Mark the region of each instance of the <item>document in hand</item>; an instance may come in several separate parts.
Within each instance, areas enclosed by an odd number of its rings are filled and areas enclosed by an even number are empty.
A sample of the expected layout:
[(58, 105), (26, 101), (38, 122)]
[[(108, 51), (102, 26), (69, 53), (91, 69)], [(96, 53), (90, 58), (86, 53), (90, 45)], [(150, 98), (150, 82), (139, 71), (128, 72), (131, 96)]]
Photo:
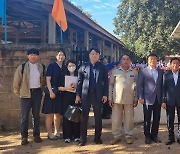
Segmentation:
[[(76, 76), (65, 76), (65, 87), (70, 87), (72, 83), (73, 85), (73, 82), (76, 86), (77, 85), (78, 79)], [(75, 94), (76, 90), (73, 91), (69, 91), (72, 92), (74, 92)]]

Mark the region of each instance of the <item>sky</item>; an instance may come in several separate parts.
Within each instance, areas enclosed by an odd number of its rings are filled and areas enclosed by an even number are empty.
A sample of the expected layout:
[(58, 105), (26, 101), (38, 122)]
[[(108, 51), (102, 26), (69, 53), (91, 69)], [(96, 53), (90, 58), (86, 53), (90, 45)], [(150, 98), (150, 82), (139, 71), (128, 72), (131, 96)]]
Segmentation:
[(88, 12), (92, 15), (92, 19), (95, 19), (98, 24), (105, 29), (111, 33), (114, 34), (113, 31), (115, 29), (113, 23), (113, 18), (116, 17), (117, 12), (117, 8), (120, 2), (120, 0), (68, 0), (75, 5), (80, 5), (83, 9), (83, 11)]

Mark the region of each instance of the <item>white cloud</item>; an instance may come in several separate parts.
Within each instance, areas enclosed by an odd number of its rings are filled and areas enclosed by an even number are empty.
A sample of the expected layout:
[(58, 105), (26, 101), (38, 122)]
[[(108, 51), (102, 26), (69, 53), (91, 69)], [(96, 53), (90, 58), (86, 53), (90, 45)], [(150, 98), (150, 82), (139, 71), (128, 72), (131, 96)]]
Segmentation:
[(94, 0), (92, 1), (100, 3), (102, 1), (100, 0)]
[(103, 3), (103, 2), (96, 4), (93, 5), (93, 8), (98, 9), (103, 9), (101, 8), (107, 9), (108, 9), (108, 10), (113, 8), (113, 9), (118, 7), (119, 3), (116, 2), (118, 1), (113, 1), (111, 2), (107, 2)]
[(93, 16), (100, 15), (109, 15), (114, 13), (110, 11), (106, 11), (98, 12), (94, 11), (92, 14)]
[(85, 7), (84, 11), (87, 12), (91, 13), (93, 10), (94, 9), (86, 8)]
[(92, 6), (96, 9), (100, 9), (105, 8), (107, 7), (104, 5), (96, 5)]

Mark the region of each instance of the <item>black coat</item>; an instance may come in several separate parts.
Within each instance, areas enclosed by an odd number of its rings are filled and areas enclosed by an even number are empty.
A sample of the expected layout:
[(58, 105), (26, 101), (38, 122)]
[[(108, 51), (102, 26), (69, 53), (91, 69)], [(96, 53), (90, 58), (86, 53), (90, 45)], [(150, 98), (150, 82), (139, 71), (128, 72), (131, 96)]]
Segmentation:
[(180, 105), (180, 71), (179, 71), (177, 84), (175, 85), (173, 74), (171, 70), (170, 70), (166, 72), (163, 77), (163, 102), (170, 106), (174, 106), (177, 104), (175, 104), (176, 102), (179, 107)]
[[(97, 63), (96, 76), (96, 92), (97, 100), (99, 103), (102, 99), (102, 96), (107, 96), (108, 98), (108, 75), (106, 67), (101, 63), (99, 62)], [(78, 72), (78, 80), (77, 95), (79, 95), (84, 102), (87, 98), (87, 96), (89, 91), (89, 87), (90, 71), (90, 63), (89, 63), (80, 67), (79, 71)]]

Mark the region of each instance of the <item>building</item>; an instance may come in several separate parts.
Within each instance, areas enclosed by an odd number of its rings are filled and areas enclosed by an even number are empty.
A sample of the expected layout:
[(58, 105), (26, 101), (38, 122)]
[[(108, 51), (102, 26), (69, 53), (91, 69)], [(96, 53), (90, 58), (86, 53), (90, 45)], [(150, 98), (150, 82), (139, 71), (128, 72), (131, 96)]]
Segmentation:
[[(8, 41), (18, 44), (30, 44), (34, 43), (45, 44), (61, 45), (66, 50), (68, 57), (75, 59), (80, 62), (87, 61), (87, 51), (92, 47), (96, 47), (100, 49), (102, 56), (106, 55), (109, 59), (109, 61), (117, 61), (120, 55), (125, 48), (123, 43), (118, 39), (99, 25), (94, 21), (84, 14), (82, 11), (67, 0), (64, 0), (64, 5), (66, 13), (68, 25), (67, 32), (63, 33), (63, 37), (64, 43), (60, 44), (60, 29), (53, 19), (51, 15), (53, 0), (33, 0), (29, 1), (25, 0), (7, 0), (7, 9)], [(3, 40), (3, 26), (0, 29), (0, 40)]]
[(102, 56), (106, 55), (109, 59), (109, 61), (117, 61), (122, 53), (126, 52), (126, 48), (122, 42), (84, 14), (81, 10), (66, 0), (64, 0), (64, 4), (67, 17), (68, 25), (68, 29), (63, 35), (64, 43), (59, 43), (60, 28), (56, 24), (52, 18), (51, 13), (53, 2), (53, 0), (7, 0), (7, 18), (8, 44), (3, 44), (4, 36), (4, 27), (0, 25), (0, 47), (0, 129), (8, 129), (15, 128), (19, 127), (19, 123), (20, 108), (18, 98), (13, 92), (12, 85), (14, 73), (18, 65), (19, 65), (27, 58), (26, 51), (30, 48), (36, 48), (40, 50), (40, 61), (47, 66), (49, 63), (55, 59), (55, 51), (56, 51), (63, 47), (66, 51), (67, 59), (73, 58), (77, 61), (79, 65), (83, 62), (88, 60), (88, 50), (92, 47), (96, 47), (100, 49)]

